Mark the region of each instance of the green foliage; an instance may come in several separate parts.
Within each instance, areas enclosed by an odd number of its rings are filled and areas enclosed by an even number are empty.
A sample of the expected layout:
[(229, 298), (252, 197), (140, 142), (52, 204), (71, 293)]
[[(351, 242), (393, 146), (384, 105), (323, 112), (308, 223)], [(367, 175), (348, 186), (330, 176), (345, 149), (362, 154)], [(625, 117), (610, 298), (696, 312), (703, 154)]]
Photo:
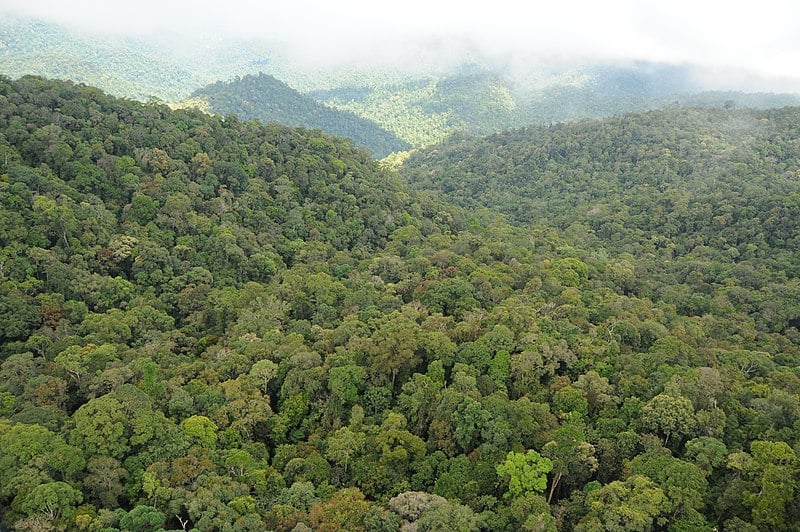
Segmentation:
[[(250, 120), (256, 119), (266, 123), (275, 122), (291, 126), (299, 126), (322, 130), (329, 134), (351, 138), (357, 145), (367, 147), (377, 159), (391, 153), (407, 149), (411, 146), (371, 121), (349, 112), (330, 108), (297, 91), (270, 75), (260, 73), (256, 76), (247, 76), (227, 82), (218, 82), (195, 91), (192, 96), (206, 101), (209, 109), (213, 112), (223, 114), (235, 114), (242, 118)], [(322, 139), (310, 139), (310, 146), (317, 148), (324, 146)], [(345, 167), (344, 162), (339, 161), (338, 170), (343, 173)]]
[(562, 481), (573, 487), (577, 487), (583, 483), (589, 475), (598, 468), (598, 462), (595, 456), (595, 447), (587, 441), (580, 421), (568, 420), (565, 424), (553, 432), (550, 440), (542, 448), (543, 455), (551, 461), (553, 474), (554, 473), (548, 498), (548, 504), (552, 499), (554, 494)]
[(128, 418), (122, 405), (114, 396), (107, 395), (102, 397), (93, 399), (82, 406), (75, 413), (73, 419), (74, 426), (70, 432), (70, 442), (79, 447), (88, 455), (100, 454), (116, 458), (123, 458), (130, 448), (130, 434), (127, 427)]
[[(437, 175), (471, 182), (476, 163), (502, 165), (480, 174), (491, 181), (506, 162), (541, 185), (542, 204), (530, 212), (535, 224), (515, 227), (490, 210), (465, 210), (405, 186), (347, 141), (299, 130), (114, 99), (91, 88), (29, 77), (0, 83), (0, 165), (0, 296), (5, 297), (0, 345), (0, 503), (3, 528), (290, 530), (303, 528), (397, 530), (407, 522), (423, 529), (553, 530), (558, 529), (789, 529), (797, 521), (800, 334), (794, 234), (796, 109), (761, 114), (681, 110), (510, 134), (438, 148), (449, 155), (481, 144), (487, 151)], [(710, 116), (719, 129), (698, 138)], [(714, 159), (737, 179), (712, 168), (704, 157)], [(740, 127), (746, 117), (759, 117), (751, 129)], [(727, 136), (731, 127), (740, 129), (744, 141)], [(636, 182), (662, 179), (663, 188)], [(752, 194), (760, 186), (769, 199)]]
[[(672, 457), (664, 453), (645, 453), (634, 458), (627, 467), (633, 475), (639, 475), (647, 477), (657, 483), (664, 493), (665, 497), (664, 511), (670, 513), (672, 520), (679, 521), (694, 515), (703, 510), (705, 505), (705, 495), (708, 491), (708, 484), (702, 471), (695, 465)], [(701, 516), (698, 521), (703, 521)]]
[(721, 467), (725, 462), (728, 454), (726, 446), (723, 442), (715, 438), (706, 436), (693, 439), (686, 442), (685, 449), (685, 456), (693, 461), (707, 474), (711, 472), (713, 468)]
[(662, 490), (646, 477), (634, 475), (625, 481), (616, 481), (589, 492), (587, 499), (589, 510), (588, 514), (577, 524), (576, 531), (584, 531), (601, 529), (611, 531), (646, 531), (655, 529), (655, 519), (662, 512), (665, 498)]
[(645, 428), (659, 432), (664, 438), (665, 446), (672, 435), (680, 437), (689, 433), (693, 428), (696, 421), (691, 402), (684, 397), (660, 394), (651, 399), (642, 409), (642, 422)]
[(750, 486), (742, 494), (743, 502), (752, 509), (752, 522), (761, 528), (788, 529), (792, 520), (788, 515), (791, 510), (786, 506), (791, 504), (797, 489), (797, 477), (800, 472), (800, 461), (793, 449), (784, 442), (755, 441), (751, 442), (751, 453), (752, 459), (748, 461), (745, 471), (751, 480)]
[(546, 489), (547, 481), (547, 474), (554, 468), (550, 459), (543, 457), (532, 448), (525, 453), (521, 453), (512, 451), (508, 453), (504, 462), (496, 466), (497, 475), (509, 477), (508, 486), (505, 496), (513, 498), (533, 493), (541, 493)]
[(359, 432), (354, 432), (347, 427), (342, 427), (330, 435), (327, 442), (328, 446), (325, 455), (329, 459), (336, 463), (342, 465), (346, 474), (348, 465), (352, 457), (362, 452), (366, 442), (366, 438), (364, 434)]
[(41, 322), (41, 316), (32, 298), (19, 291), (3, 286), (0, 290), (0, 339), (6, 341), (26, 338)]
[[(635, 254), (653, 253), (665, 260), (693, 257), (673, 274), (686, 277), (689, 268), (708, 255), (697, 254), (708, 248), (717, 261), (750, 263), (758, 257), (777, 265), (797, 264), (792, 238), (792, 211), (798, 191), (797, 183), (783, 167), (797, 153), (786, 128), (798, 111), (790, 108), (782, 111), (761, 112), (685, 109), (624, 116), (602, 121), (517, 130), (482, 139), (455, 137), (435, 149), (417, 152), (404, 163), (402, 173), (413, 186), (435, 191), (464, 206), (482, 205), (499, 210), (520, 223), (541, 222), (577, 233), (585, 245), (598, 246), (601, 242)], [(711, 309), (702, 289), (675, 296), (674, 302), (684, 314), (699, 315)], [(762, 146), (782, 155), (764, 160)], [(636, 288), (620, 278), (623, 291)], [(742, 178), (757, 175), (758, 181)]]
[(19, 504), (19, 510), (29, 515), (38, 513), (43, 515), (47, 519), (51, 521), (61, 516), (83, 500), (83, 496), (80, 491), (63, 482), (49, 482), (35, 487), (28, 493), (21, 497), (18, 494)]
[(153, 530), (157, 530), (164, 525), (166, 518), (164, 514), (158, 511), (156, 507), (139, 505), (128, 512), (120, 519), (120, 525), (125, 529), (146, 531)]
[(207, 417), (195, 415), (186, 419), (181, 423), (181, 427), (190, 437), (198, 442), (202, 447), (210, 449), (216, 448), (218, 426)]
[(466, 532), (479, 530), (478, 520), (470, 508), (456, 503), (446, 502), (440, 505), (437, 505), (424, 512), (416, 523), (419, 531), (440, 532), (453, 531)]

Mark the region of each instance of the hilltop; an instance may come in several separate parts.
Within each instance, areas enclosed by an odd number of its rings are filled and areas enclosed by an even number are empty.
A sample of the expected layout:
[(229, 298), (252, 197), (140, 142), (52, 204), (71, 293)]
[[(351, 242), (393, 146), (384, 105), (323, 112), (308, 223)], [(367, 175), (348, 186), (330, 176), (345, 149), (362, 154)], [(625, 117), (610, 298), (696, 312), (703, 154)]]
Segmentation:
[(269, 75), (262, 73), (256, 76), (247, 76), (226, 82), (218, 82), (195, 91), (191, 96), (204, 102), (210, 111), (222, 114), (235, 114), (244, 119), (256, 119), (265, 123), (274, 122), (290, 126), (302, 126), (315, 129), (320, 129), (332, 135), (351, 138), (356, 144), (368, 148), (374, 157), (381, 158), (393, 152), (407, 150), (411, 146), (369, 120), (361, 118), (350, 112), (333, 109), (323, 105), (291, 88), (286, 84)]

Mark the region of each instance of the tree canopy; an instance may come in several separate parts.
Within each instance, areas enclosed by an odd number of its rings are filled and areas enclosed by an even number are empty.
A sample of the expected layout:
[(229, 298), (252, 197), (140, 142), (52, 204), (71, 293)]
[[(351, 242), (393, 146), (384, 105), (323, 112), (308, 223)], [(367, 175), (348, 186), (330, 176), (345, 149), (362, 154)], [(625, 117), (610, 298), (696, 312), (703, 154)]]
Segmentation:
[[(769, 112), (676, 110), (476, 139), (455, 140), (412, 158), (404, 176), (421, 186), (438, 175), (454, 201), (483, 175), (492, 186), (486, 204), (513, 216), (473, 207), (480, 195), (456, 207), (431, 192), (409, 187), (349, 141), (323, 133), (113, 98), (92, 87), (26, 77), (0, 80), (0, 525), (14, 529), (159, 530), (397, 530), (413, 524), (418, 529), (508, 530), (795, 529), (800, 517), (797, 503), (800, 429), (800, 286), (797, 281), (797, 108)], [(723, 172), (703, 159), (715, 157)]]

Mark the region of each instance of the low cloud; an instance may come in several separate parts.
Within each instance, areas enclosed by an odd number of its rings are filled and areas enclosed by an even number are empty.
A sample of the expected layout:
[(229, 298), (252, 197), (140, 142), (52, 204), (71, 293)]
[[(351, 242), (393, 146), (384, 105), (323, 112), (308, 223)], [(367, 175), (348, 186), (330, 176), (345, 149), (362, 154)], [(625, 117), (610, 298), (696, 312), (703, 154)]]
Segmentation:
[(284, 42), (296, 58), (312, 67), (354, 65), (398, 66), (409, 68), (439, 62), (444, 64), (470, 54), (494, 61), (517, 63), (535, 58), (556, 58), (594, 60), (637, 60), (676, 63), (689, 63), (722, 71), (753, 72), (763, 80), (773, 79), (785, 89), (800, 90), (800, 9), (793, 0), (766, 0), (750, 5), (734, 2), (683, 0), (644, 2), (634, 0), (535, 2), (496, 0), (492, 2), (408, 0), (402, 2), (289, 0), (258, 2), (242, 0), (150, 0), (102, 2), (93, 0), (5, 0), (4, 11), (45, 19), (84, 30), (142, 37), (165, 32), (180, 35), (215, 34), (230, 37)]

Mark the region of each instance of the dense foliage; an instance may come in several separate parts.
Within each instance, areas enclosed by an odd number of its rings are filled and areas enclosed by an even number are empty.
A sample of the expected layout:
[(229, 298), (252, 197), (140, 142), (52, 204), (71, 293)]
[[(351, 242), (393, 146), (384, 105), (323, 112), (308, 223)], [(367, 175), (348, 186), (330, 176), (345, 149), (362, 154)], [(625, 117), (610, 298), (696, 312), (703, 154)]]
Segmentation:
[(764, 265), (793, 277), (800, 274), (800, 181), (797, 176), (800, 147), (797, 142), (800, 107), (769, 111), (706, 109), (673, 110), (626, 116), (600, 121), (522, 129), (482, 139), (459, 137), (410, 157), (404, 166), (404, 174), (416, 187), (434, 190), (464, 206), (487, 206), (505, 213), (518, 223), (545, 223), (561, 229), (584, 233), (584, 238), (641, 256), (648, 253), (667, 258), (692, 254), (703, 248), (730, 263)]
[[(761, 251), (735, 258), (705, 243), (669, 257), (642, 235), (642, 251), (628, 248), (631, 241), (595, 234), (579, 225), (511, 227), (489, 212), (460, 210), (400, 184), (349, 142), (320, 133), (114, 99), (95, 89), (29, 77), (0, 83), (0, 504), (4, 525), (18, 529), (177, 530), (398, 530), (407, 522), (422, 530), (713, 530), (790, 530), (798, 523), (800, 394), (797, 279)], [(747, 178), (758, 180), (775, 158), (796, 176), (798, 160), (778, 156), (797, 121), (764, 122), (763, 165)], [(768, 235), (765, 251), (793, 252), (791, 236)], [(574, 129), (604, 127), (613, 138), (622, 122), (574, 125)], [(620, 227), (645, 223), (622, 211)], [(701, 239), (702, 227), (685, 226), (686, 234)], [(552, 165), (567, 162), (554, 151)]]
[(371, 121), (361, 118), (350, 112), (332, 109), (311, 99), (271, 76), (262, 73), (256, 76), (247, 76), (226, 82), (217, 82), (196, 91), (193, 96), (207, 101), (210, 111), (223, 114), (235, 114), (244, 119), (255, 119), (266, 123), (275, 122), (291, 126), (301, 126), (320, 129), (330, 134), (351, 138), (359, 145), (368, 148), (375, 157), (380, 158), (395, 152), (407, 149), (411, 146)]

